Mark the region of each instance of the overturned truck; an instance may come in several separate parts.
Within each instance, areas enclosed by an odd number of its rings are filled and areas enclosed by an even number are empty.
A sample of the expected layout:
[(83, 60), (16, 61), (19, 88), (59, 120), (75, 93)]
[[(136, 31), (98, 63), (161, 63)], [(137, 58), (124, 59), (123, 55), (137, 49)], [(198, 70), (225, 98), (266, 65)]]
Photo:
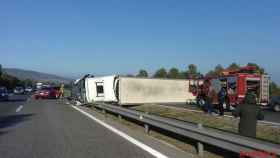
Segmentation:
[(76, 81), (73, 88), (72, 94), (74, 97), (76, 99), (83, 103), (99, 103), (97, 102), (115, 103), (121, 105), (131, 105), (153, 103), (183, 103), (192, 102), (196, 100), (196, 98), (190, 90), (189, 91), (190, 81), (189, 80), (169, 79), (160, 79), (125, 77), (120, 76), (116, 75), (100, 77), (96, 77), (88, 75)]

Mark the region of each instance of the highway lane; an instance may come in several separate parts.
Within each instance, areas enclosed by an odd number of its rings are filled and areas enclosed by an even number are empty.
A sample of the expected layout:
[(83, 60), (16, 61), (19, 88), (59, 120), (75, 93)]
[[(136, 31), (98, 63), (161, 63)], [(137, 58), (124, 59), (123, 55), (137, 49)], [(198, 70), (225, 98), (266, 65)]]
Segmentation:
[(265, 110), (264, 111), (265, 121), (273, 122), (280, 123), (280, 112), (275, 112), (271, 110), (267, 110), (269, 109)]
[(129, 158), (134, 157), (149, 158), (153, 156), (131, 143), (108, 130), (107, 129), (91, 120), (74, 109), (64, 104), (60, 104), (55, 100), (32, 100), (25, 103), (20, 112), (16, 113), (15, 111), (16, 105), (23, 102), (13, 102), (9, 108), (5, 107), (3, 111), (6, 112), (8, 111), (10, 119), (2, 121), (0, 127), (0, 148), (1, 158), (39, 158), (75, 158), (80, 157), (85, 158), (90, 157), (99, 158), (112, 157)]
[(10, 114), (13, 114), (19, 106), (25, 104), (28, 97), (27, 95), (11, 95), (13, 96), (9, 96), (9, 101), (0, 101), (0, 117), (6, 116)]

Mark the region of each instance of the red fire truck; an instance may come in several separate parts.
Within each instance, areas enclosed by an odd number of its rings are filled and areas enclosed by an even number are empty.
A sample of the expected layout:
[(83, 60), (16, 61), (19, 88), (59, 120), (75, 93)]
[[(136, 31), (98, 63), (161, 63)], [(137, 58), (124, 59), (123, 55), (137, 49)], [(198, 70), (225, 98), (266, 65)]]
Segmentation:
[[(241, 104), (244, 100), (246, 92), (254, 92), (257, 96), (257, 103), (264, 106), (268, 105), (269, 101), (269, 83), (270, 79), (268, 75), (263, 75), (256, 72), (256, 67), (252, 66), (247, 66), (241, 68), (237, 70), (227, 70), (223, 72), (221, 76), (213, 78), (205, 78), (201, 80), (196, 80), (196, 82), (191, 82), (192, 85), (190, 85), (192, 91), (194, 90), (197, 97), (198, 104), (203, 104), (203, 96), (210, 88), (214, 89), (217, 94), (222, 86), (227, 89), (227, 102), (225, 103), (227, 108)], [(214, 98), (213, 104), (218, 104), (218, 99)]]

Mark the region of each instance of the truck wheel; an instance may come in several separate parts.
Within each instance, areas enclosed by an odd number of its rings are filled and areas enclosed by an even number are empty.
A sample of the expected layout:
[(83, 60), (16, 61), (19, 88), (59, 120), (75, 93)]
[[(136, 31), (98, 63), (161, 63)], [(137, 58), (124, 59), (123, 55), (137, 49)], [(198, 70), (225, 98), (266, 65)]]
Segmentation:
[(197, 103), (199, 107), (203, 107), (205, 105), (205, 101), (203, 99), (199, 99), (197, 102)]
[(225, 101), (222, 105), (223, 107), (223, 109), (227, 109), (227, 105)]
[(231, 111), (231, 105), (227, 103), (226, 104), (226, 109), (227, 111)]
[(273, 110), (276, 112), (280, 112), (280, 104), (276, 104), (275, 106), (274, 104)]

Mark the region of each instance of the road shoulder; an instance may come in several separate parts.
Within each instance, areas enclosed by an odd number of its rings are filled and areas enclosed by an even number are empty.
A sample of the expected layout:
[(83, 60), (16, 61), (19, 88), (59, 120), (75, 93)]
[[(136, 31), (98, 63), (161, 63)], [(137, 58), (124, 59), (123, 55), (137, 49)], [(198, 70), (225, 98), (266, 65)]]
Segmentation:
[(120, 122), (108, 117), (104, 117), (104, 115), (89, 108), (80, 106), (76, 106), (80, 109), (86, 112), (100, 120), (111, 126), (112, 126), (118, 130), (123, 132), (146, 145), (160, 152), (168, 157), (173, 158), (197, 157), (189, 153), (187, 153), (179, 149), (172, 145), (165, 142), (159, 140), (144, 133), (144, 128), (143, 128), (139, 130), (132, 129), (125, 125)]

